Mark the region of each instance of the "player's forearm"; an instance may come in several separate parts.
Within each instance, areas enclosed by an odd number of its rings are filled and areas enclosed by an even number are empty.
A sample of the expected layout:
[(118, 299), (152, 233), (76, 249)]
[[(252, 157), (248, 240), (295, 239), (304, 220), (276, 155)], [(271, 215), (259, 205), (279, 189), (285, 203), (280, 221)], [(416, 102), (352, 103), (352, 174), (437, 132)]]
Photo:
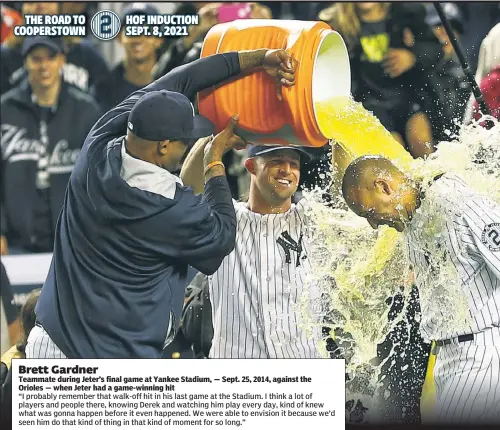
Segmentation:
[(200, 59), (188, 64), (178, 67), (148, 87), (148, 89), (165, 89), (180, 92), (186, 95), (190, 99), (194, 97), (197, 92), (214, 86), (251, 69), (262, 66), (265, 56), (268, 50), (266, 49), (259, 49), (255, 50), (243, 51), (218, 54)]
[(107, 112), (97, 123), (91, 136), (98, 134), (109, 133), (109, 135), (118, 135), (126, 129), (126, 122), (129, 113), (139, 98), (150, 91), (166, 90), (179, 92), (191, 99), (200, 91), (211, 87), (238, 75), (242, 72), (262, 65), (267, 49), (258, 50), (234, 52), (213, 55), (176, 68), (161, 78), (155, 81), (144, 88), (135, 92), (116, 107)]
[(189, 153), (184, 162), (181, 171), (180, 176), (185, 186), (192, 187), (196, 194), (201, 194), (204, 190), (204, 186), (205, 182), (204, 177), (204, 151), (205, 147), (210, 140), (210, 138), (202, 138), (204, 139), (199, 139)]
[(171, 91), (180, 92), (190, 99), (193, 99), (198, 92), (223, 82), (239, 74), (241, 70), (239, 62), (239, 57), (237, 52), (231, 52), (211, 56), (197, 60), (174, 69), (158, 80), (146, 87), (146, 91), (161, 90), (165, 89)]
[(247, 71), (252, 69), (263, 65), (264, 59), (266, 54), (268, 50), (266, 49), (256, 49), (258, 50), (240, 51), (238, 52), (238, 56), (239, 60), (240, 68), (242, 72)]

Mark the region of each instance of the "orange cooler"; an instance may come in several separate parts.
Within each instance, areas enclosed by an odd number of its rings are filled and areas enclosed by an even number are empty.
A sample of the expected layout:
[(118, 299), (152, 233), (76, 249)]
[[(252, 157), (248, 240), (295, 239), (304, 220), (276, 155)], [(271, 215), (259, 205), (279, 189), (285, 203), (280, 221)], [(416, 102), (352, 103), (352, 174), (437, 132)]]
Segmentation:
[(250, 142), (256, 144), (276, 144), (320, 147), (326, 144), (328, 139), (318, 123), (315, 104), (339, 97), (350, 97), (350, 67), (348, 54), (344, 41), (327, 23), (284, 20), (238, 20), (214, 26), (207, 35), (204, 41), (201, 57), (206, 57), (218, 53), (265, 48), (272, 49), (285, 49), (298, 63), (295, 86), (290, 88), (283, 87), (283, 101), (277, 100), (275, 80), (262, 71), (252, 73), (237, 80), (223, 84), (214, 89), (204, 91), (199, 94), (199, 111), (214, 123), (218, 133), (225, 127), (232, 114), (240, 114), (238, 134)]

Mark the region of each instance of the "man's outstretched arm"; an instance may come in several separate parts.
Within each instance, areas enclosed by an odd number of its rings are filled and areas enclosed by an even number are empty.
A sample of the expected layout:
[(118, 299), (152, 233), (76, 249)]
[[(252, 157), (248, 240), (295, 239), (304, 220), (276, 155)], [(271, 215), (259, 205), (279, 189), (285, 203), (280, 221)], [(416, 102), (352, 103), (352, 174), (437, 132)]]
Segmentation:
[(203, 193), (205, 183), (203, 170), (204, 172), (204, 151), (206, 146), (212, 138), (205, 138), (199, 139), (193, 147), (186, 158), (182, 166), (180, 177), (184, 185), (193, 189), (196, 195)]
[(282, 50), (256, 49), (258, 50), (242, 51), (213, 55), (176, 68), (150, 85), (154, 90), (163, 89), (180, 92), (192, 99), (200, 91), (211, 87), (239, 75), (262, 67), (271, 77), (276, 78), (278, 97), (281, 97), (281, 85), (290, 86), (294, 84), (296, 63), (286, 51)]
[(281, 85), (294, 86), (296, 62), (283, 50), (258, 49), (257, 50), (234, 52), (213, 55), (176, 68), (158, 80), (135, 92), (117, 106), (102, 116), (91, 131), (90, 137), (106, 134), (111, 138), (125, 134), (128, 115), (138, 99), (148, 92), (165, 89), (171, 91), (180, 92), (192, 100), (197, 92), (211, 87), (225, 81), (242, 73), (261, 67), (272, 77), (276, 79), (277, 95), (281, 98)]

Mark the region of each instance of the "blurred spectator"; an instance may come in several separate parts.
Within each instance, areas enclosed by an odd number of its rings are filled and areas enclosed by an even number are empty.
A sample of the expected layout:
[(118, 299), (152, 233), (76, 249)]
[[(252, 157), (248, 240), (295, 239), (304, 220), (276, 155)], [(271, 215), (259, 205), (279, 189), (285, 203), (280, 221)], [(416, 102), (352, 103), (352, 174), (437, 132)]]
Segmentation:
[(14, 301), (13, 293), (11, 287), (4, 265), (0, 262), (0, 290), (1, 294), (0, 301), (1, 325), (1, 334), (0, 338), (1, 342), (1, 353), (2, 355), (17, 342), (21, 340), (21, 329), (20, 320), (18, 317), (18, 311)]
[(490, 2), (480, 1), (466, 1), (456, 3), (464, 18), (464, 33), (462, 39), (462, 43), (472, 71), (476, 71), (479, 63), (478, 57), (481, 43), (488, 33), (496, 24), (500, 23), (500, 3), (495, 1)]
[(1, 170), (2, 174), (0, 190), (1, 204), (0, 213), (2, 217), (1, 228), (4, 252), (14, 253), (35, 252), (52, 252), (55, 226), (64, 198), (69, 176), (87, 134), (99, 115), (98, 105), (91, 97), (62, 81), (61, 72), (65, 60), (62, 41), (58, 38), (36, 37), (25, 39), (23, 46), (23, 57), (28, 76), (22, 83), (1, 97)]
[[(480, 88), (484, 96), (485, 101), (491, 110), (491, 115), (500, 121), (500, 63), (485, 77), (483, 79), (480, 84)], [(477, 101), (475, 99), (473, 106), (473, 118), (478, 121), (482, 115), (479, 109)]]
[[(88, 2), (62, 2), (60, 5), (60, 14), (77, 15), (84, 15), (86, 19), (87, 34), (86, 39), (91, 40), (93, 36), (91, 28), (91, 21), (93, 16), (98, 10), (99, 3), (95, 2), (96, 3)], [(75, 42), (81, 41), (82, 37), (73, 38)], [(97, 40), (99, 39), (95, 38), (93, 44), (94, 45)], [(97, 53), (99, 56), (99, 51)]]
[[(200, 58), (203, 41), (206, 35), (211, 28), (219, 22), (219, 9), (224, 8), (226, 19), (223, 20), (227, 23), (229, 19), (234, 20), (238, 18), (238, 11), (234, 9), (230, 12), (229, 9), (232, 5), (228, 3), (224, 4), (220, 3), (208, 3), (198, 11), (200, 21), (199, 25), (189, 27), (189, 36), (178, 39), (161, 57), (153, 72), (155, 80), (164, 75), (174, 68), (193, 61)], [(248, 7), (249, 13), (248, 17), (252, 19), (271, 19), (272, 15), (269, 8), (257, 3), (233, 3), (241, 7), (240, 12)], [(234, 14), (233, 18), (227, 18)]]
[[(426, 22), (431, 28), (443, 47), (444, 56), (436, 65), (434, 72), (428, 74), (429, 85), (425, 87), (428, 94), (427, 100), (422, 100), (433, 126), (433, 133), (436, 141), (448, 140), (450, 135), (456, 135), (460, 128), (470, 90), (465, 74), (434, 6), (430, 4), (427, 8)], [(460, 42), (460, 37), (463, 33), (463, 20), (459, 9), (453, 3), (444, 3), (443, 10), (453, 30), (455, 38)]]
[[(119, 64), (106, 76), (97, 83), (92, 91), (93, 95), (100, 105), (103, 111), (107, 111), (121, 102), (129, 95), (135, 91), (144, 87), (153, 81), (152, 71), (157, 61), (157, 51), (160, 47), (162, 43), (162, 39), (155, 36), (137, 36), (131, 37), (126, 35), (123, 26), (118, 38), (125, 51), (125, 59)], [(145, 3), (134, 3), (125, 10), (121, 19), (123, 24), (127, 16), (136, 15), (156, 15), (160, 12), (153, 5)]]
[[(211, 3), (209, 2), (180, 2), (176, 4), (173, 14), (180, 15), (198, 15), (200, 10), (206, 5)], [(159, 57), (160, 57), (182, 36), (171, 36), (165, 38), (162, 46), (159, 53)]]
[(364, 107), (373, 112), (390, 132), (401, 141), (403, 135), (409, 150), (414, 157), (421, 157), (433, 152), (431, 124), (419, 103), (419, 96), (416, 91), (424, 85), (424, 78), (433, 68), (443, 55), (439, 42), (425, 22), (425, 9), (421, 4), (367, 3), (337, 3), (320, 13), (320, 19), (326, 21), (342, 35), (347, 44), (350, 56), (354, 99), (363, 102)]
[[(82, 38), (68, 37), (63, 38), (67, 57), (63, 70), (64, 80), (83, 91), (88, 92), (91, 86), (95, 84), (96, 80), (107, 73), (109, 69), (103, 57), (92, 45), (88, 40)], [(26, 77), (26, 72), (23, 66), (23, 59), (21, 53), (21, 48), (24, 37), (13, 36), (6, 41), (1, 47), (1, 56), (2, 60), (1, 69), (1, 93), (4, 93), (16, 85)], [(22, 15), (31, 14), (56, 14), (60, 13), (60, 4), (55, 2), (27, 2), (22, 4)]]
[(87, 9), (87, 4), (84, 2), (62, 2), (61, 5), (61, 14), (85, 14), (85, 13)]
[(250, 19), (272, 19), (273, 17), (271, 10), (266, 6), (261, 4), (262, 3), (247, 3), (250, 5), (251, 9), (250, 15)]
[(217, 22), (217, 15), (218, 9), (221, 3), (209, 3), (198, 11), (199, 17), (199, 25), (190, 27), (188, 31), (188, 36), (177, 39), (161, 57), (158, 62), (153, 71), (154, 79), (158, 79), (173, 69), (179, 66), (193, 61), (200, 57), (202, 43), (204, 38), (207, 33)]
[(210, 4), (212, 2), (180, 2), (182, 3), (178, 3), (177, 9), (175, 10), (175, 14), (184, 15), (198, 14), (200, 9), (201, 9), (206, 5)]
[(13, 36), (14, 27), (18, 25), (22, 22), (22, 18), (20, 14), (15, 10), (6, 6), (3, 4), (0, 5), (1, 19), (1, 34), (0, 43), (2, 43), (12, 36)]
[[(432, 29), (442, 46), (445, 54), (445, 58), (451, 58), (455, 56), (454, 50), (447, 33), (433, 4), (427, 4), (426, 7), (427, 11), (426, 18), (426, 22)], [(454, 32), (454, 36), (457, 38), (464, 32), (463, 19), (458, 7), (452, 3), (443, 3), (442, 6), (443, 11)]]
[(308, 21), (316, 21), (319, 12), (330, 5), (330, 2), (312, 2), (308, 1), (286, 2), (281, 2), (272, 1), (268, 2), (261, 2), (261, 4), (269, 8), (272, 14), (276, 19), (292, 19)]
[[(493, 87), (488, 90), (489, 94), (488, 97), (493, 97), (490, 101), (487, 102), (492, 110), (495, 109), (495, 100), (493, 95), (495, 92), (495, 80), (496, 73), (494, 72), (492, 77), (486, 81), (485, 79), (500, 63), (500, 24), (497, 24), (489, 33), (481, 44), (478, 65), (475, 78), (477, 83), (487, 89), (491, 86)], [(464, 119), (465, 124), (471, 121), (474, 109), (475, 99), (471, 94)]]

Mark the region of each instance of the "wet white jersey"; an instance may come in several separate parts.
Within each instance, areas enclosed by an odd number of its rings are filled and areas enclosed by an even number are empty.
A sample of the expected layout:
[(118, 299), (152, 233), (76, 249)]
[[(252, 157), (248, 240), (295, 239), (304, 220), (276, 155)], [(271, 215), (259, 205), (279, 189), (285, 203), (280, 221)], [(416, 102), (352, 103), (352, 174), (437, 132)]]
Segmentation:
[[(499, 327), (500, 323), (500, 206), (486, 197), (474, 192), (459, 177), (452, 175), (443, 175), (428, 190), (421, 207), (405, 231), (406, 241), (410, 260), (414, 268), (416, 282), (421, 295), (422, 316), (421, 329), (424, 337), (430, 340), (450, 339), (466, 334), (474, 334), (481, 344), (500, 345)], [(467, 314), (468, 325), (460, 328), (447, 326), (450, 315), (444, 315), (459, 311), (450, 295), (453, 281), (466, 297)], [(442, 264), (444, 258), (448, 261), (450, 269), (456, 269), (445, 273), (446, 267)], [(424, 208), (430, 204), (438, 204), (435, 208)], [(448, 272), (450, 275), (447, 282), (443, 282)], [(437, 213), (435, 218), (431, 213)]]

